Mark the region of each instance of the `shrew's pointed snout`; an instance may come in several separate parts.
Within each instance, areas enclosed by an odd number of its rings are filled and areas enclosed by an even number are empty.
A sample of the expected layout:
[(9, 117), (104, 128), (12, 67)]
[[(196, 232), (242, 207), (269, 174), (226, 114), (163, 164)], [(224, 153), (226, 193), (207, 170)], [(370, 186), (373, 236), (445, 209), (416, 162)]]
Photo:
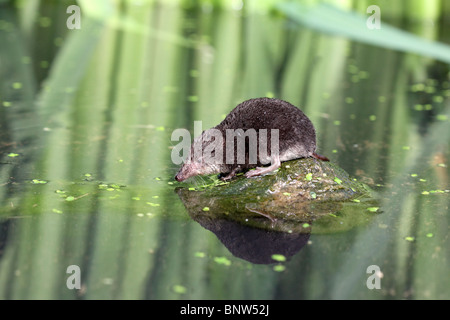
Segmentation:
[(176, 181), (180, 182), (184, 180), (184, 178), (179, 174), (178, 174), (174, 177)]

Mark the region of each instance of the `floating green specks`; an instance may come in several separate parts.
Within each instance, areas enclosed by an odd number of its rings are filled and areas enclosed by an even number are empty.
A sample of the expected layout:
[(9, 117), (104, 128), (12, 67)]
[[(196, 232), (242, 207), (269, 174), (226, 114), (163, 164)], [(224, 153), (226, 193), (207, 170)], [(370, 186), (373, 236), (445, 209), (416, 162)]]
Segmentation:
[(32, 182), (32, 184), (46, 184), (49, 182), (47, 181), (38, 179), (34, 179), (30, 182)]
[(188, 96), (187, 100), (190, 102), (197, 102), (199, 101), (199, 97), (194, 95), (190, 96)]
[(370, 121), (375, 121), (376, 119), (376, 115), (370, 115), (369, 118)]
[(411, 242), (415, 241), (415, 237), (411, 236), (406, 236), (404, 239), (407, 241)]
[(413, 177), (417, 177), (419, 175), (415, 173), (414, 173), (409, 176)]
[(303, 223), (302, 227), (305, 228), (311, 227), (310, 226), (310, 224), (308, 223)]
[(333, 123), (334, 125), (339, 126), (341, 125), (341, 121), (337, 120), (336, 119)]
[(415, 84), (411, 86), (411, 91), (413, 92), (417, 92), (424, 91), (425, 88), (425, 84), (421, 83), (417, 83), (419, 84)]
[(137, 201), (141, 200), (140, 199), (140, 197), (138, 196), (134, 197), (133, 197), (130, 199)]
[(72, 196), (68, 196), (68, 198), (67, 196), (65, 200), (69, 202), (76, 200), (74, 199), (76, 198)]
[(12, 103), (8, 101), (3, 101), (3, 103), (2, 103), (4, 107), (11, 107), (12, 105)]
[(265, 96), (268, 98), (274, 98), (274, 96), (275, 96), (273, 92), (269, 91), (267, 92), (266, 92)]
[(436, 116), (436, 119), (439, 121), (447, 121), (448, 119), (447, 115), (439, 114)]
[(433, 101), (436, 103), (442, 103), (444, 101), (444, 97), (437, 95), (435, 96), (433, 96)]
[(292, 195), (290, 194), (292, 193), (284, 192), (283, 195), (288, 196)]
[(424, 195), (428, 195), (431, 193), (427, 191), (424, 191), (420, 194)]
[(189, 187), (188, 190), (191, 191), (195, 191), (195, 188), (193, 187)]
[(185, 294), (187, 291), (186, 287), (185, 287), (181, 285), (174, 285), (172, 288), (175, 293), (181, 294)]
[(317, 194), (313, 191), (310, 191), (310, 195), (311, 199), (316, 199), (317, 198)]
[(349, 64), (347, 67), (347, 71), (352, 74), (354, 74), (358, 73), (359, 69), (358, 66), (357, 66), (353, 64)]
[(312, 173), (308, 173), (307, 175), (306, 173), (305, 180), (310, 181), (312, 180)]
[(350, 97), (346, 97), (345, 99), (345, 103), (350, 104), (354, 103), (354, 98)]
[(405, 150), (410, 150), (411, 149), (410, 146), (403, 146), (402, 149)]
[(215, 257), (214, 260), (216, 263), (224, 265), (229, 266), (231, 265), (231, 261), (225, 257)]
[(20, 82), (15, 82), (12, 84), (12, 88), (16, 90), (18, 90), (22, 88), (23, 86), (24, 85)]
[(160, 204), (149, 202), (147, 202), (145, 203), (153, 207), (157, 207), (161, 205)]
[(414, 107), (415, 110), (418, 111), (422, 111), (424, 108), (422, 104), (415, 104)]
[(205, 212), (206, 212), (210, 210), (210, 208), (209, 207), (205, 207), (201, 210)]
[(89, 173), (87, 173), (83, 175), (88, 178), (92, 177), (93, 176)]
[(16, 153), (9, 153), (7, 156), (12, 158), (17, 157), (20, 155)]
[(202, 258), (206, 257), (206, 254), (203, 252), (195, 252), (194, 255), (195, 257)]
[(120, 188), (125, 186), (121, 186), (117, 184), (110, 184), (100, 183), (98, 186), (99, 189), (110, 191), (120, 191)]
[(283, 265), (275, 265), (273, 268), (274, 271), (279, 272), (283, 272), (285, 270), (285, 266)]
[(159, 126), (154, 129), (157, 131), (165, 131), (165, 127), (163, 126)]
[(427, 232), (426, 237), (430, 238), (434, 236), (433, 233), (428, 233)]
[(352, 201), (356, 203), (360, 203), (360, 200), (358, 199), (353, 199)]
[(274, 254), (270, 257), (274, 260), (279, 262), (283, 262), (286, 261), (286, 257), (284, 255), (278, 254)]
[(61, 214), (64, 212), (58, 209), (54, 209), (56, 208), (52, 209), (52, 212), (56, 213)]
[(336, 177), (334, 178), (334, 182), (335, 182), (340, 185), (342, 182), (342, 180)]
[(370, 207), (366, 209), (368, 210), (366, 211), (373, 212), (378, 212), (379, 211), (379, 207)]
[(429, 192), (430, 194), (439, 193), (445, 193), (446, 191), (438, 189), (436, 190), (430, 190)]

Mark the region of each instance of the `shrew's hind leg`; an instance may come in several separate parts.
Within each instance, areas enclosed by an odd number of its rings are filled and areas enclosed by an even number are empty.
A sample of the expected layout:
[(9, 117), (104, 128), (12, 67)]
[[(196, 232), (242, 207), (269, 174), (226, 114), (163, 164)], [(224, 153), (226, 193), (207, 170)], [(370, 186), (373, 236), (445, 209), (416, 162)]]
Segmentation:
[(225, 176), (220, 177), (221, 180), (226, 181), (231, 180), (235, 175), (236, 177), (236, 173), (237, 173), (241, 170), (240, 166), (238, 166), (234, 168), (230, 173)]
[(314, 152), (312, 155), (314, 158), (324, 161), (330, 161), (327, 157), (320, 155)]
[(270, 166), (266, 167), (258, 167), (254, 170), (249, 171), (244, 175), (248, 178), (265, 174), (273, 171), (277, 169), (281, 166), (281, 162), (278, 154), (272, 158), (272, 162)]

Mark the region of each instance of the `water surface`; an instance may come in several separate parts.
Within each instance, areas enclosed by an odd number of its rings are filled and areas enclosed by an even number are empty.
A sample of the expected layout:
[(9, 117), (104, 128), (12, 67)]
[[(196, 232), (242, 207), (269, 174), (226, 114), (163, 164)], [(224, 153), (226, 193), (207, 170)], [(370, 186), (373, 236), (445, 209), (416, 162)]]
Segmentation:
[[(44, 4), (29, 27), (26, 22), (31, 9), (2, 6), (0, 13), (0, 232), (0, 299), (429, 299), (450, 299), (449, 265), (449, 148), (450, 86), (448, 65), (430, 58), (354, 42), (344, 37), (328, 35), (294, 24), (281, 15), (241, 10), (188, 7), (130, 2), (118, 8), (121, 18), (83, 16), (81, 30), (67, 30), (65, 5)], [(374, 213), (361, 208), (362, 223), (347, 219), (345, 210), (329, 213), (335, 227), (320, 229), (312, 225), (308, 236), (280, 235), (286, 245), (301, 243), (287, 260), (257, 263), (245, 255), (235, 256), (224, 238), (192, 219), (175, 190), (179, 184), (172, 179), (178, 168), (171, 160), (171, 150), (178, 141), (171, 141), (171, 132), (177, 128), (193, 129), (193, 121), (202, 120), (204, 129), (216, 125), (239, 101), (262, 96), (282, 98), (301, 108), (316, 125), (319, 150), (355, 178), (373, 188), (381, 201)], [(81, 290), (67, 288), (67, 267), (77, 265), (81, 273)], [(380, 289), (368, 289), (368, 266), (379, 266)], [(230, 232), (244, 237), (259, 231), (242, 224)], [(396, 26), (415, 33), (415, 25), (392, 22)], [(450, 42), (436, 25), (441, 42)], [(203, 183), (200, 178), (191, 180), (193, 188)], [(269, 244), (261, 240), (261, 250)]]

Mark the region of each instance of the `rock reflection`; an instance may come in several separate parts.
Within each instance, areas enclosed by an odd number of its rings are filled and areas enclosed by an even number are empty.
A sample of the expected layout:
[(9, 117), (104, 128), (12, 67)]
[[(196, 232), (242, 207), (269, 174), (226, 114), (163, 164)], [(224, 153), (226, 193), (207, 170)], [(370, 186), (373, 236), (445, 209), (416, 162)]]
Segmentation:
[(208, 230), (214, 233), (223, 244), (234, 256), (256, 264), (268, 264), (277, 262), (272, 259), (273, 254), (280, 254), (288, 258), (299, 252), (308, 242), (311, 232), (318, 233), (330, 233), (344, 231), (357, 225), (366, 224), (372, 218), (363, 205), (355, 203), (342, 203), (332, 202), (316, 203), (309, 201), (299, 201), (288, 208), (279, 206), (280, 204), (276, 199), (259, 203), (242, 203), (237, 199), (231, 199), (227, 197), (206, 197), (200, 192), (195, 192), (180, 188), (176, 191), (192, 219)]

